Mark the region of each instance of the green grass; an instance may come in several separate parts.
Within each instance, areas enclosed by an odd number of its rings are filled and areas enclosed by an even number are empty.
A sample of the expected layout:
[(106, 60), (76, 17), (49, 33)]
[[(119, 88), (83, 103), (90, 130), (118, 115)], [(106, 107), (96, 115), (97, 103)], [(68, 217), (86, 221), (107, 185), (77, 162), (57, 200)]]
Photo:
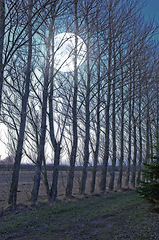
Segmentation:
[(44, 205), (38, 208), (24, 209), (16, 213), (10, 213), (5, 216), (2, 216), (0, 220), (0, 239), (6, 240), (9, 239), (21, 239), (55, 240), (69, 240), (73, 239), (76, 240), (91, 239), (95, 240), (118, 239), (159, 239), (159, 229), (158, 227), (159, 215), (148, 211), (149, 205), (146, 201), (142, 199), (133, 191), (128, 192), (112, 193), (104, 195), (87, 198), (80, 200), (74, 200), (71, 202), (58, 202), (52, 206)]

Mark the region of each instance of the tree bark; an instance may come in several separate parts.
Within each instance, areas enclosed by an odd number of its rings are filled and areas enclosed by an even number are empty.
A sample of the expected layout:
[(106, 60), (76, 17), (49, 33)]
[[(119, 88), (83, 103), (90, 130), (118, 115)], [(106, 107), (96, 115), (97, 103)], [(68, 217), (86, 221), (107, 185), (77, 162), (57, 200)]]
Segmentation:
[(142, 126), (141, 111), (142, 96), (141, 93), (142, 95), (141, 90), (141, 80), (142, 82), (141, 75), (141, 69), (139, 69), (139, 79), (140, 83), (138, 84), (140, 84), (139, 89), (139, 158), (138, 169), (139, 167), (138, 172), (137, 181), (139, 182), (141, 179), (141, 172), (142, 156)]
[(114, 187), (115, 172), (116, 160), (116, 113), (115, 109), (116, 105), (116, 94), (115, 90), (116, 84), (116, 60), (115, 43), (115, 39), (114, 39), (115, 37), (113, 33), (113, 58), (114, 62), (113, 71), (113, 82), (112, 87), (113, 101), (112, 105), (113, 110), (112, 117), (112, 132), (113, 148), (113, 155), (112, 164), (111, 175), (110, 179), (109, 190), (112, 191)]
[[(98, 161), (99, 149), (100, 133), (100, 100), (101, 102), (100, 95), (101, 82), (100, 71), (100, 56), (98, 58), (97, 71), (97, 75), (98, 83), (97, 81), (98, 86), (97, 103), (97, 109), (96, 114), (97, 118), (97, 122), (96, 139), (96, 145), (94, 153), (94, 157), (92, 173), (91, 189), (91, 193), (93, 193), (95, 189), (96, 178), (97, 168)], [(100, 50), (98, 34), (97, 32), (97, 40), (98, 50), (99, 56), (100, 54)]]
[(38, 194), (40, 185), (41, 171), (42, 164), (44, 157), (45, 135), (46, 137), (46, 117), (47, 107), (48, 89), (49, 67), (49, 63), (47, 58), (47, 66), (45, 72), (46, 70), (44, 77), (44, 87), (43, 94), (42, 111), (41, 129), (40, 134), (41, 132), (40, 139), (40, 143), (38, 155), (37, 160), (35, 173), (33, 187), (31, 199), (32, 200), (32, 204), (36, 204), (38, 198)]
[(61, 150), (60, 146), (61, 144), (59, 141), (56, 145), (55, 149), (54, 150), (55, 155), (54, 158), (54, 166), (53, 173), (52, 184), (50, 194), (51, 201), (56, 201), (57, 199), (57, 188), (58, 184), (59, 168), (60, 154)]
[(40, 185), (41, 173), (42, 163), (44, 159), (44, 149), (45, 145), (46, 129), (46, 125), (47, 109), (48, 91), (49, 82), (50, 60), (50, 48), (52, 35), (53, 27), (53, 22), (51, 22), (49, 29), (49, 35), (47, 43), (47, 49), (46, 64), (44, 76), (43, 98), (42, 105), (42, 111), (40, 137), (40, 142), (39, 149), (38, 153), (36, 166), (34, 180), (31, 199), (33, 205), (36, 204), (37, 200), (38, 200), (38, 196)]
[[(156, 130), (156, 145), (159, 146), (159, 74), (157, 71), (156, 74), (156, 82), (157, 96), (157, 120), (156, 125), (157, 123)], [(157, 155), (159, 155), (159, 149), (157, 149)]]
[[(55, 139), (53, 116), (53, 80), (52, 78), (50, 85), (49, 105), (49, 120), (50, 132), (50, 136), (52, 144), (54, 151), (54, 163), (52, 179), (52, 184), (50, 194), (50, 200), (52, 201), (56, 201), (57, 199), (57, 188), (59, 172), (60, 155), (61, 149), (60, 144), (61, 146), (61, 141), (57, 142), (56, 137)], [(53, 72), (51, 74), (53, 77)]]
[(131, 72), (132, 70), (131, 63), (131, 59), (130, 61), (130, 76), (129, 91), (129, 118), (128, 129), (129, 133), (128, 148), (128, 157), (127, 170), (126, 175), (125, 186), (128, 187), (129, 187), (130, 175), (131, 159), (131, 155), (132, 151), (131, 147), (132, 135), (132, 76)]
[(85, 110), (86, 117), (85, 124), (85, 136), (84, 153), (84, 161), (82, 173), (82, 179), (80, 189), (80, 194), (85, 194), (85, 190), (86, 184), (87, 175), (89, 159), (89, 150), (90, 132), (90, 112), (89, 108), (90, 102), (89, 104), (90, 98), (90, 68), (89, 63), (90, 59), (89, 58), (90, 44), (89, 43), (90, 39), (89, 30), (88, 15), (89, 13), (87, 8), (86, 18), (87, 34), (87, 80), (86, 93)]
[(120, 58), (121, 74), (121, 122), (120, 139), (120, 153), (119, 170), (119, 174), (118, 179), (117, 186), (119, 189), (122, 188), (123, 171), (124, 154), (124, 81), (123, 70), (122, 57), (122, 53), (120, 50)]
[(5, 24), (5, 1), (3, 0), (1, 1), (0, 2), (0, 111), (1, 113), (1, 108), (2, 96), (3, 80), (3, 74), (4, 70), (3, 63), (3, 48), (4, 40)]
[(146, 122), (146, 163), (149, 163), (150, 157), (150, 124), (149, 109), (149, 100), (147, 96), (147, 102), (148, 100), (147, 107)]
[[(133, 157), (132, 174), (131, 183), (134, 188), (136, 184), (136, 170), (137, 154), (137, 135), (136, 131), (137, 123), (137, 117), (135, 115), (135, 100), (136, 94), (135, 96), (136, 89), (135, 76), (136, 78), (135, 73), (135, 62), (133, 64), (133, 97), (132, 108), (132, 112), (133, 128), (133, 133), (134, 145), (133, 143), (134, 150)], [(135, 59), (133, 60), (135, 61)]]
[(134, 150), (133, 161), (132, 170), (132, 174), (131, 183), (134, 188), (135, 188), (136, 182), (136, 169), (137, 155), (137, 143), (136, 128), (136, 118), (133, 122), (133, 133), (134, 137), (133, 135), (134, 139)]
[(109, 114), (110, 108), (111, 90), (111, 75), (112, 57), (112, 38), (111, 40), (112, 31), (111, 20), (112, 22), (111, 10), (111, 6), (112, 4), (110, 2), (109, 11), (109, 25), (108, 42), (108, 75), (108, 85), (107, 100), (105, 112), (105, 119), (106, 117), (105, 124), (105, 139), (104, 154), (102, 166), (102, 173), (100, 187), (101, 192), (104, 192), (106, 188), (106, 186), (107, 170), (109, 155), (109, 141), (110, 127)]
[(23, 145), (25, 129), (26, 120), (27, 112), (27, 108), (29, 93), (29, 87), (31, 78), (30, 77), (31, 73), (31, 69), (32, 49), (32, 22), (31, 24), (32, 9), (33, 5), (32, 4), (32, 0), (29, 0), (28, 2), (29, 6), (28, 21), (29, 21), (28, 28), (28, 53), (27, 68), (25, 82), (25, 92), (23, 97), (22, 98), (21, 121), (20, 119), (20, 128), (18, 136), (18, 140), (16, 152), (14, 165), (13, 169), (12, 178), (8, 203), (12, 205), (12, 208), (16, 208), (17, 196), (17, 192), (19, 177), (20, 166), (22, 155)]
[[(54, 151), (54, 162), (52, 178), (52, 183), (50, 193), (50, 201), (54, 202), (55, 201), (57, 200), (57, 194), (58, 180), (59, 172), (60, 156), (61, 148), (60, 148), (62, 137), (61, 135), (61, 140), (58, 142), (55, 137), (54, 126), (54, 120), (53, 103), (54, 85), (54, 46), (54, 32), (53, 30), (52, 37), (52, 62), (50, 77), (51, 79), (50, 85), (49, 100), (49, 119), (50, 135), (51, 141)], [(54, 20), (55, 6), (53, 6), (52, 13), (52, 22), (54, 26)]]
[(74, 86), (73, 105), (72, 111), (73, 121), (73, 143), (70, 158), (70, 167), (67, 182), (66, 193), (66, 197), (70, 198), (72, 197), (72, 193), (74, 176), (75, 167), (77, 148), (78, 141), (77, 126), (77, 102), (78, 84), (78, 79), (77, 60), (77, 55), (78, 37), (77, 39), (78, 31), (78, 19), (77, 12), (78, 0), (75, 0), (74, 5), (75, 3), (75, 22), (76, 26), (75, 45), (75, 52), (74, 71)]

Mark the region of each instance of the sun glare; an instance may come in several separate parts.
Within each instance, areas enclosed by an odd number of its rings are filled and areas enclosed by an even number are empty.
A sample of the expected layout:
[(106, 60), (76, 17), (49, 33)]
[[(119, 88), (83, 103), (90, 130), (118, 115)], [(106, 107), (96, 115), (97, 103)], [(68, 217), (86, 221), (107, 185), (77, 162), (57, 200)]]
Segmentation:
[[(54, 65), (57, 70), (64, 72), (70, 72), (74, 71), (74, 64), (75, 56), (74, 52), (75, 46), (75, 34), (73, 33), (62, 33), (55, 36), (54, 45), (55, 56), (54, 57)], [(86, 46), (83, 40), (78, 36), (77, 37), (77, 67), (78, 67), (85, 61), (86, 53)]]

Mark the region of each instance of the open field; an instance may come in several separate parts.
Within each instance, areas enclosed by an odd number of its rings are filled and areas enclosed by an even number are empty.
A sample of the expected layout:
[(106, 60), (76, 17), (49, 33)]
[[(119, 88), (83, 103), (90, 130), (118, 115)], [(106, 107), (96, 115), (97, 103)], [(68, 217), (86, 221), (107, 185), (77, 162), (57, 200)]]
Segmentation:
[[(25, 203), (30, 199), (32, 187), (33, 185), (34, 171), (26, 171), (22, 170), (24, 171), (20, 171), (19, 181), (18, 192), (18, 203)], [(11, 178), (11, 171), (0, 171), (0, 208), (5, 207), (7, 203), (10, 186)], [(67, 181), (67, 176), (68, 172), (66, 171), (60, 171), (59, 175), (58, 188), (58, 198), (63, 198), (65, 194), (66, 185)], [(73, 194), (76, 195), (79, 193), (79, 189), (81, 177), (81, 171), (76, 171), (74, 181)], [(39, 200), (45, 199), (46, 201), (46, 195), (45, 186), (43, 182), (43, 179), (41, 179), (41, 184), (39, 194)], [(86, 186), (86, 194), (90, 196), (90, 191), (91, 179), (92, 175), (91, 171), (88, 171), (88, 176)], [(101, 177), (101, 173), (99, 170), (97, 173), (96, 185), (94, 194), (99, 194), (100, 192), (99, 185)], [(48, 178), (50, 185), (51, 183), (52, 175), (52, 171), (48, 171)], [(116, 172), (115, 185), (115, 190), (116, 188), (117, 182), (118, 172)], [(110, 176), (109, 172), (108, 174), (107, 181), (107, 185), (109, 184)], [(123, 179), (123, 184), (124, 182), (124, 177)]]
[(126, 191), (124, 192), (108, 193), (104, 195), (98, 195), (81, 199), (75, 198), (70, 201), (66, 201), (58, 202), (50, 206), (46, 204), (42, 204), (35, 207), (29, 206), (19, 205), (17, 211), (14, 213), (4, 211), (1, 215), (0, 220), (0, 239), (5, 240), (13, 239), (16, 240), (47, 240), (83, 240), (87, 239), (98, 240), (121, 240), (125, 239), (132, 240), (151, 240), (159, 239), (159, 214), (150, 212), (150, 205), (138, 196), (135, 191)]
[[(61, 200), (51, 205), (48, 205), (43, 180), (41, 182), (38, 205), (36, 206), (31, 206), (29, 201), (33, 183), (34, 171), (26, 171), (22, 170), (20, 174), (18, 192), (18, 206), (16, 212), (12, 213), (7, 207), (7, 202), (11, 178), (11, 171), (0, 171), (0, 239), (5, 240), (13, 239), (16, 240), (26, 240), (30, 239), (35, 240), (51, 240), (55, 239), (60, 240), (82, 240), (86, 239), (99, 240), (117, 240), (126, 239), (133, 240), (140, 239), (144, 240), (153, 239), (151, 240), (159, 239), (159, 214), (150, 212), (150, 205), (144, 200), (140, 198), (134, 190), (126, 190), (119, 192), (108, 192), (104, 195), (100, 195), (99, 186), (101, 172), (99, 171), (97, 174), (96, 188), (93, 197), (90, 193), (91, 171), (88, 172), (86, 191), (86, 195), (82, 196), (78, 195), (79, 187), (81, 176), (81, 171), (75, 171), (74, 187), (73, 190), (74, 198), (69, 200), (64, 197), (68, 171), (60, 171), (58, 187), (58, 199)], [(48, 180), (51, 185), (52, 172), (48, 170)], [(116, 186), (118, 175), (116, 171), (115, 186)], [(109, 184), (110, 176), (108, 173), (108, 178), (107, 185)]]

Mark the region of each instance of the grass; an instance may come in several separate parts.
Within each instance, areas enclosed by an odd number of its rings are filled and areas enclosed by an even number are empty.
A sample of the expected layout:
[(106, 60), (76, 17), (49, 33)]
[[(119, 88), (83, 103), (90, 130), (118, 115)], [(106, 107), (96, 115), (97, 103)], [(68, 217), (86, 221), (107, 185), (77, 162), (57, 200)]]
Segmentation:
[(60, 240), (69, 240), (73, 239), (76, 240), (91, 239), (95, 240), (120, 239), (159, 239), (159, 230), (158, 226), (159, 220), (159, 215), (155, 213), (151, 213), (148, 211), (149, 205), (146, 201), (142, 199), (133, 191), (126, 191), (128, 192), (109, 193), (105, 195), (100, 195), (82, 199), (73, 199), (72, 201), (58, 202), (50, 206), (44, 204), (37, 207), (31, 207), (19, 206), (19, 207), (16, 213), (8, 213), (1, 216), (0, 221), (0, 239), (6, 240), (9, 239), (20, 239), (45, 240), (43, 239), (51, 240), (55, 239)]

